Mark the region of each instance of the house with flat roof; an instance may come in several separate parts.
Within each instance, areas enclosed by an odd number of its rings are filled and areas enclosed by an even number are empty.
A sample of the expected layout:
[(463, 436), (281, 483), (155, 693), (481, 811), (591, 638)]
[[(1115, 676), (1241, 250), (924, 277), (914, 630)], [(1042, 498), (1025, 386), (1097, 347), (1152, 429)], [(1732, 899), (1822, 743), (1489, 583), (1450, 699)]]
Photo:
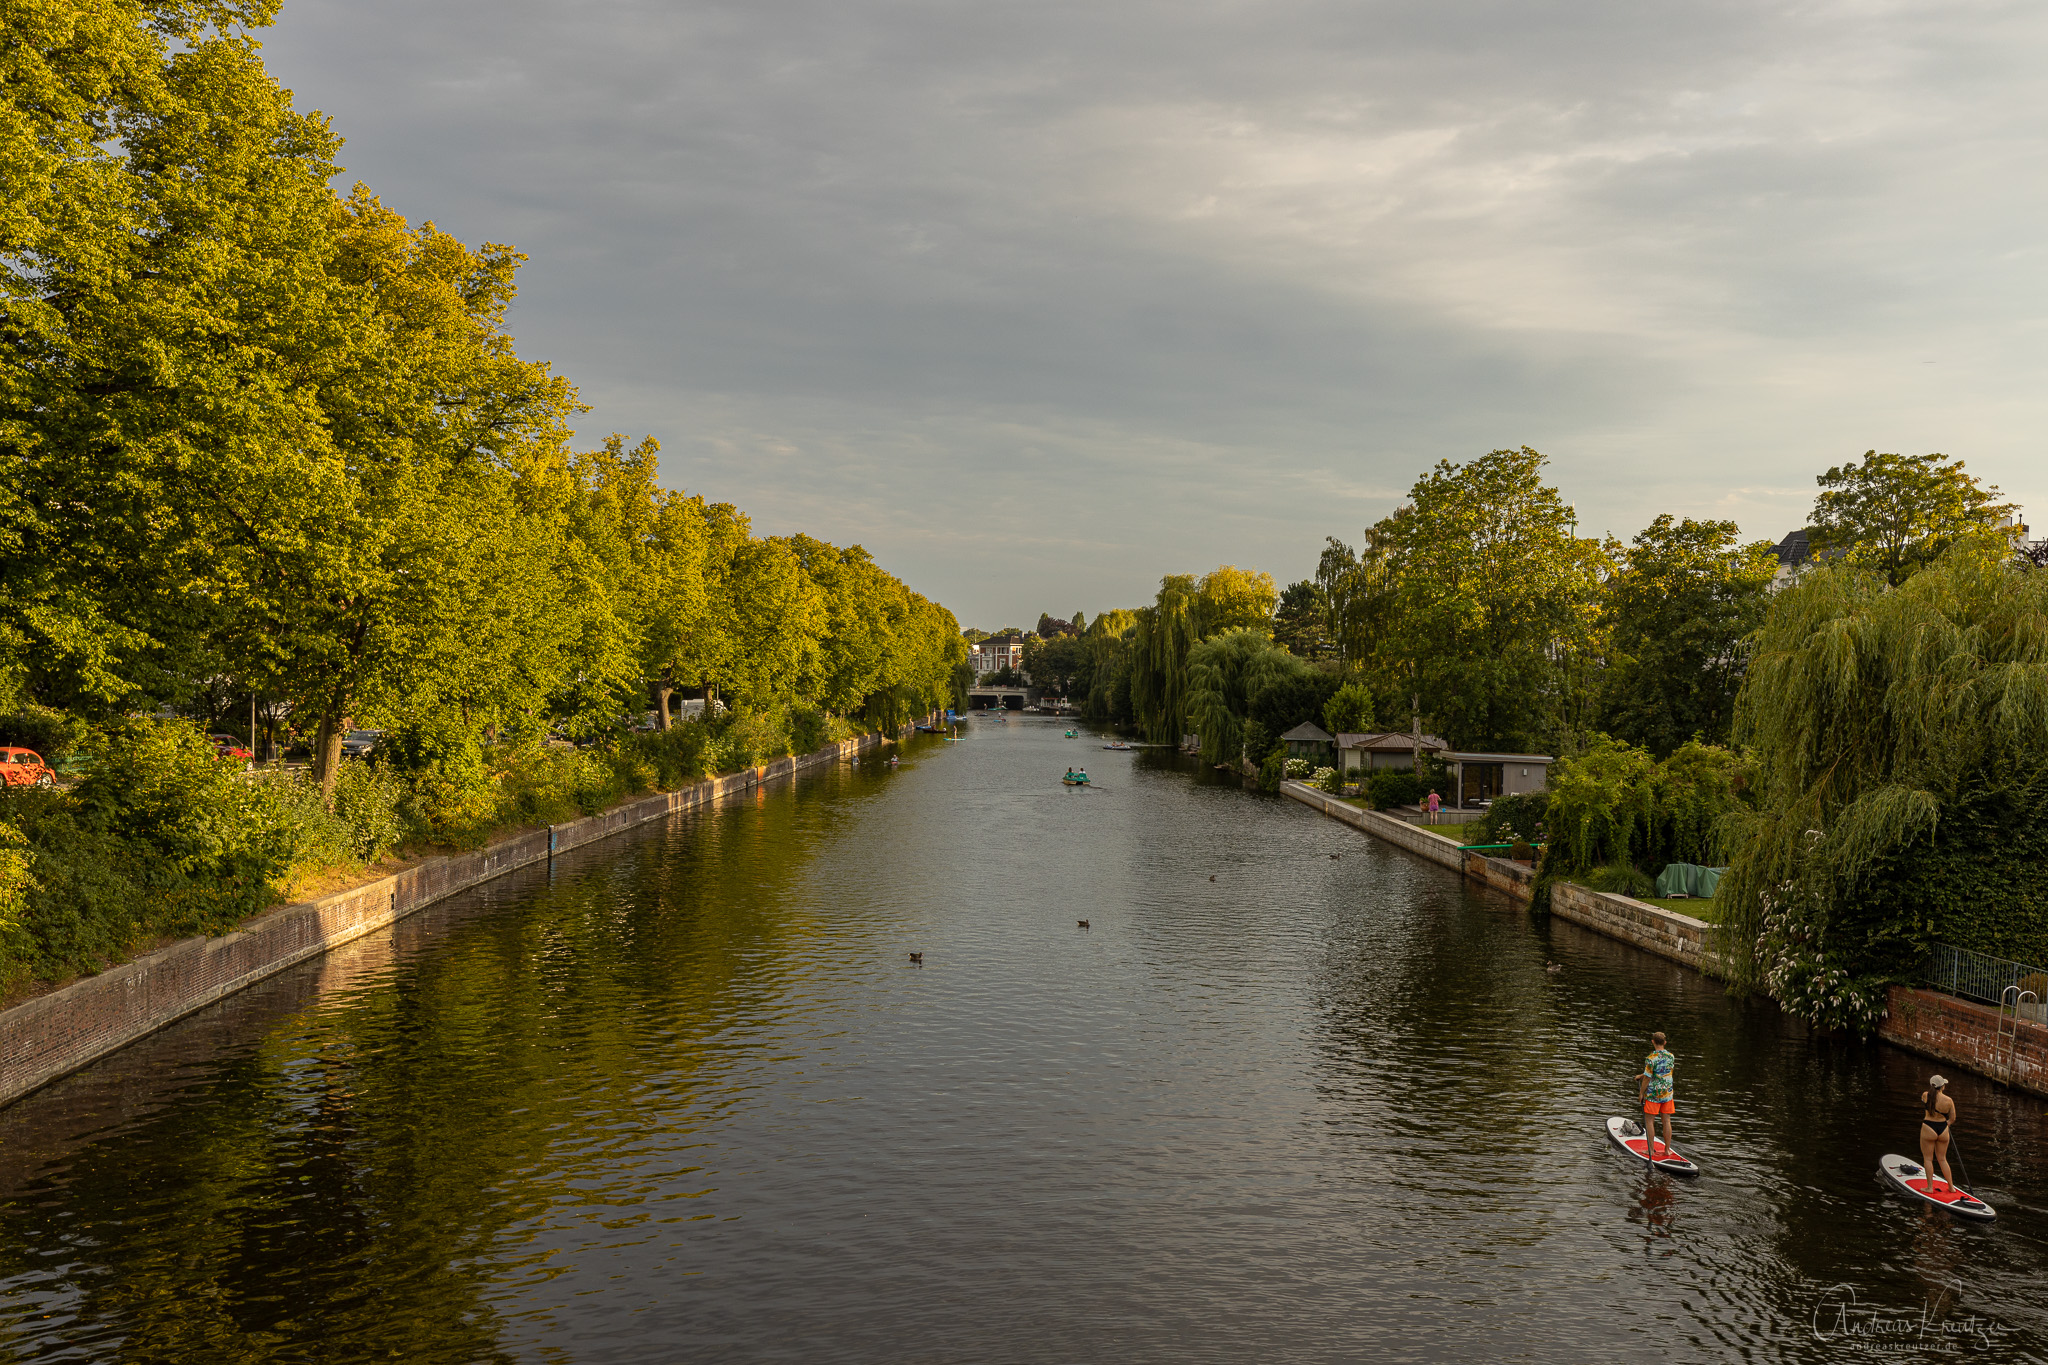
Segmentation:
[[(1447, 785), (1452, 789), (1439, 793), (1448, 805), (1463, 808), (1504, 796), (1544, 790), (1553, 756), (1453, 750), (1440, 736), (1420, 736), (1422, 754), (1438, 759), (1448, 768)], [(1418, 738), (1407, 732), (1385, 732), (1376, 734), (1338, 734), (1336, 741), (1344, 781), (1365, 782), (1376, 769), (1414, 769)]]

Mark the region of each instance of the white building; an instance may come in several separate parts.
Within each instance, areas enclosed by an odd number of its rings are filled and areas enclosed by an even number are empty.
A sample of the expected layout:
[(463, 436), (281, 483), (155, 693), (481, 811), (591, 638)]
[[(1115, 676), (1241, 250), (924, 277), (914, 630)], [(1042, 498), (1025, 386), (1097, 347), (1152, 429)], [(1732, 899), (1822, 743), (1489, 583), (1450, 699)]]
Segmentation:
[(1005, 667), (1021, 672), (1023, 666), (1024, 636), (990, 637), (970, 647), (970, 661), (978, 681)]

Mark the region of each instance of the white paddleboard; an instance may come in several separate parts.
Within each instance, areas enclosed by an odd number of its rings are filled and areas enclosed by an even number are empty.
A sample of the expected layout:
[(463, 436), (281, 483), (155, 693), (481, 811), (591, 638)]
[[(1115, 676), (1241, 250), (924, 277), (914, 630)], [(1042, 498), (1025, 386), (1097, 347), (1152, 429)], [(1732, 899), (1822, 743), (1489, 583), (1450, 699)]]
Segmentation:
[(1961, 1217), (1990, 1222), (1996, 1218), (1996, 1212), (1991, 1206), (1962, 1190), (1954, 1188), (1937, 1175), (1931, 1181), (1927, 1172), (1916, 1162), (1895, 1154), (1887, 1154), (1881, 1158), (1880, 1170), (1891, 1182), (1912, 1197), (1942, 1208)]
[(1647, 1148), (1651, 1139), (1646, 1135), (1630, 1136), (1625, 1128), (1629, 1120), (1614, 1116), (1606, 1121), (1606, 1129), (1611, 1141), (1635, 1158), (1640, 1159), (1660, 1170), (1682, 1175), (1699, 1175), (1701, 1168), (1672, 1147), (1667, 1147), (1660, 1139), (1656, 1141), (1657, 1154), (1653, 1161)]

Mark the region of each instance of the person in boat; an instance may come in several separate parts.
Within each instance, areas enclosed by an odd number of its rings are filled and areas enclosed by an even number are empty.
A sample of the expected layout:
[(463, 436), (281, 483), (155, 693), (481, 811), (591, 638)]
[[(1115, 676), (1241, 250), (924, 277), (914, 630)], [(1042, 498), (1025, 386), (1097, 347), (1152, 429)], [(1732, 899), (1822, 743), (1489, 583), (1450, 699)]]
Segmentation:
[(1937, 1162), (1944, 1183), (1952, 1189), (1953, 1183), (1947, 1156), (1957, 1112), (1955, 1102), (1945, 1094), (1946, 1079), (1938, 1074), (1930, 1077), (1927, 1090), (1921, 1096), (1923, 1112), (1919, 1134), (1923, 1170), (1927, 1173), (1929, 1194), (1934, 1192), (1933, 1175)]
[(1652, 1048), (1638, 1077), (1639, 1098), (1645, 1117), (1646, 1146), (1652, 1159), (1656, 1158), (1656, 1121), (1661, 1117), (1663, 1128), (1663, 1144), (1667, 1153), (1673, 1150), (1672, 1117), (1675, 1111), (1675, 1056), (1666, 1048), (1666, 1035), (1660, 1031), (1651, 1035)]

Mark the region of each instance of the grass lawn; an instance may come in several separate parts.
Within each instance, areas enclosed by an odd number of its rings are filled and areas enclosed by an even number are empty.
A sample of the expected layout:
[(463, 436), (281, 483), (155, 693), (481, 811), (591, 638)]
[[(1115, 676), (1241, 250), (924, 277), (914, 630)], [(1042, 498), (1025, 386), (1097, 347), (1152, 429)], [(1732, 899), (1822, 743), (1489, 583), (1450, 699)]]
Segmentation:
[(1714, 899), (1639, 897), (1642, 902), (1711, 923), (1718, 920)]

